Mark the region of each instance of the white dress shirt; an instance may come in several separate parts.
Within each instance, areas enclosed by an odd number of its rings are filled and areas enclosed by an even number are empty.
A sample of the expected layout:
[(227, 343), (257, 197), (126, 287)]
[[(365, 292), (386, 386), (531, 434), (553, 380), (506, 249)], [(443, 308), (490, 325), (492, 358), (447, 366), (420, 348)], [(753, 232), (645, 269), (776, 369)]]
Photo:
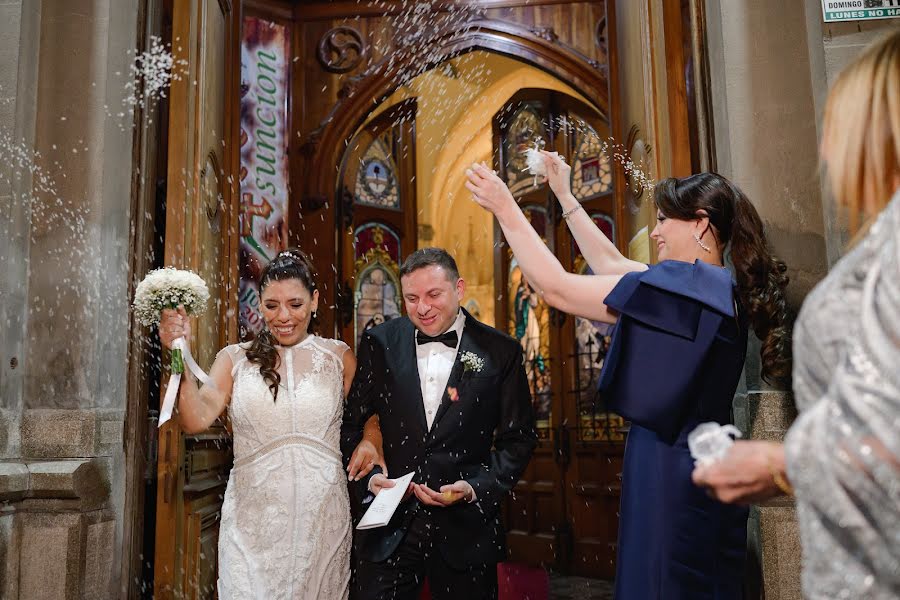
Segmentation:
[[(416, 344), (417, 363), (424, 407), (428, 429), (431, 429), (447, 385), (454, 363), (455, 363), (465, 324), (465, 314), (460, 310), (454, 323), (447, 331), (456, 331), (458, 338), (457, 345), (454, 349), (441, 342), (433, 342), (422, 344)], [(420, 332), (416, 330), (416, 338)]]
[[(440, 342), (432, 342), (419, 345), (416, 339), (416, 355), (424, 408), (428, 430), (432, 427), (444, 394), (453, 367), (455, 363), (465, 324), (465, 314), (460, 310), (454, 323), (447, 331), (456, 331), (458, 338), (456, 348), (451, 348)], [(471, 485), (466, 483), (468, 489), (465, 495), (469, 503), (477, 501), (477, 496)], [(373, 493), (374, 476), (369, 482), (368, 487), (369, 491)], [(417, 338), (420, 332), (416, 330), (415, 334)]]

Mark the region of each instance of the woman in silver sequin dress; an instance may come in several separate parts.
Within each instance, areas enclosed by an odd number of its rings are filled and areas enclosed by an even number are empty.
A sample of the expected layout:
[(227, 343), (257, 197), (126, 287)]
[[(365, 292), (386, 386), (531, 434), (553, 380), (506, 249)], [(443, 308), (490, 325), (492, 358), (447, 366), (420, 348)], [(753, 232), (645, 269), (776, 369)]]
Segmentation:
[(835, 197), (848, 209), (854, 230), (860, 212), (875, 220), (867, 234), (807, 297), (795, 328), (794, 392), (801, 414), (788, 432), (784, 444), (756, 441), (737, 442), (727, 456), (714, 466), (695, 470), (694, 479), (722, 501), (752, 503), (795, 491), (803, 552), (803, 594), (812, 599), (846, 598), (876, 600), (900, 598), (900, 188), (900, 29), (867, 49), (840, 75), (830, 92), (825, 114), (821, 153)]

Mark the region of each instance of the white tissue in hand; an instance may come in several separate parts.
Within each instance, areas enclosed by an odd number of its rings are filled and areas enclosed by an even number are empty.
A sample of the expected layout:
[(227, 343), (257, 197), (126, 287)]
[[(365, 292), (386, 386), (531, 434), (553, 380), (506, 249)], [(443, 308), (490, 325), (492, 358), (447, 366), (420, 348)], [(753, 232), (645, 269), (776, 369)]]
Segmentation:
[(531, 174), (535, 176), (546, 176), (546, 167), (543, 155), (537, 147), (531, 147), (525, 150), (526, 160), (526, 167)]
[(708, 422), (698, 425), (688, 436), (688, 446), (692, 456), (698, 465), (708, 465), (724, 457), (734, 442), (732, 436), (741, 437), (741, 433), (734, 425), (721, 425), (715, 422)]

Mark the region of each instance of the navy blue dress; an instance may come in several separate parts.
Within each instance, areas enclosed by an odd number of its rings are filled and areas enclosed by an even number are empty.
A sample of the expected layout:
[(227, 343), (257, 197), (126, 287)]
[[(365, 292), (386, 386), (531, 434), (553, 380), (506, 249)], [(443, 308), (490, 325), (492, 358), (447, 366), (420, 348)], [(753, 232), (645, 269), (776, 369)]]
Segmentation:
[(693, 464), (687, 445), (687, 435), (699, 422), (731, 423), (731, 405), (742, 370), (747, 344), (747, 327), (735, 310), (734, 285), (729, 271), (701, 262), (664, 261), (646, 271), (626, 274), (604, 302), (620, 314), (600, 379), (599, 387), (610, 408), (632, 422), (624, 459), (615, 596), (617, 600), (738, 600), (742, 597), (748, 509), (725, 505), (710, 498), (690, 481)]

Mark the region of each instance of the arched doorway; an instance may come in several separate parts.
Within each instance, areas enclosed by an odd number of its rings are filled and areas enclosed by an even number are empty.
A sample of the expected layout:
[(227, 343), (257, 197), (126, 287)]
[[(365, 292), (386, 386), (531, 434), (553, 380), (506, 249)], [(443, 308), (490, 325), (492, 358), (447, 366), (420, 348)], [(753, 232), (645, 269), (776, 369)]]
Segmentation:
[[(544, 147), (558, 150), (573, 161), (573, 189), (591, 215), (616, 243), (622, 214), (611, 157), (605, 152), (613, 131), (608, 110), (600, 108), (563, 81), (520, 60), (492, 52), (479, 50), (449, 59), (414, 78), (382, 102), (354, 135), (341, 160), (337, 183), (341, 191), (342, 233), (338, 235), (342, 297), (339, 329), (348, 341), (355, 340), (375, 311), (401, 312), (392, 298), (399, 292), (395, 274), (412, 236), (413, 247), (442, 245), (455, 255), (468, 288), (466, 307), (483, 321), (516, 337), (523, 346), (542, 444), (505, 510), (512, 560), (592, 577), (611, 578), (614, 573), (621, 458), (624, 447), (624, 423), (604, 410), (595, 393), (605, 333), (595, 324), (554, 313), (533, 295), (526, 299), (526, 287), (489, 214), (473, 204), (463, 185), (465, 167), (480, 160), (492, 163), (510, 184), (536, 228), (568, 268), (582, 271), (584, 262), (561, 220), (549, 187), (523, 171), (522, 149), (540, 140)], [(373, 210), (360, 176), (373, 164), (384, 165), (386, 176), (378, 185), (391, 200)], [(412, 184), (402, 191), (396, 184), (404, 164)], [(407, 219), (416, 218), (415, 227), (396, 212), (402, 203)]]
[[(634, 116), (623, 122), (616, 100), (629, 95), (618, 93), (615, 5), (625, 14), (633, 7), (623, 2), (567, 2), (539, 0), (469, 2), (464, 22), (454, 33), (428, 27), (415, 30), (394, 26), (409, 3), (401, 1), (359, 3), (293, 0), (245, 0), (241, 3), (219, 2), (224, 6), (235, 6), (239, 15), (278, 24), (289, 32), (286, 43), (289, 95), (283, 106), (290, 122), (285, 156), (290, 182), (278, 188), (287, 200), (283, 241), (311, 251), (322, 277), (326, 307), (322, 332), (352, 341), (360, 325), (359, 304), (365, 299), (379, 301), (382, 314), (390, 308), (390, 285), (396, 285), (385, 268), (397, 264), (409, 247), (424, 243), (448, 246), (468, 261), (477, 282), (468, 308), (502, 330), (514, 323), (516, 283), (512, 261), (488, 260), (496, 241), (492, 227), (485, 230), (460, 189), (463, 168), (470, 157), (495, 162), (494, 115), (522, 88), (541, 89), (577, 100), (607, 118), (611, 134), (621, 142)], [(614, 462), (579, 437), (606, 418), (592, 408), (586, 395), (599, 355), (589, 342), (603, 340), (590, 325), (534, 311), (534, 316), (557, 330), (549, 346), (563, 348), (550, 358), (551, 385), (562, 384), (556, 402), (566, 395), (579, 398), (574, 407), (553, 408), (541, 427), (549, 433), (542, 453), (543, 469), (557, 473), (542, 480), (536, 468), (529, 471), (508, 514), (514, 557), (583, 573), (611, 573), (613, 565), (601, 548), (612, 543), (593, 528), (604, 509), (592, 509), (579, 516), (557, 495), (543, 493), (547, 481), (576, 500), (584, 495), (612, 493), (594, 481), (608, 469), (617, 470)], [(490, 125), (475, 138), (450, 132), (441, 139), (440, 171), (425, 185), (416, 161), (415, 217), (377, 205), (367, 217), (362, 209), (346, 210), (343, 189), (359, 172), (346, 181), (339, 170), (355, 136), (370, 125), (369, 141), (380, 138), (397, 123), (389, 116), (379, 126), (374, 118), (408, 98), (421, 99), (410, 91), (404, 69), (452, 79), (461, 59), (480, 53), (499, 57), (531, 70), (535, 78), (513, 86), (514, 72), (508, 74), (500, 104), (480, 107)], [(183, 541), (173, 541), (170, 555), (194, 559), (191, 586), (206, 590), (212, 559), (210, 535), (216, 529), (208, 519), (192, 530), (202, 543), (188, 547)], [(596, 221), (609, 229), (621, 249), (635, 227), (600, 204), (589, 206)], [(632, 93), (653, 121), (664, 102), (684, 108), (677, 85), (653, 94)], [(581, 269), (576, 250), (562, 242), (557, 215), (548, 197), (543, 214), (570, 268)], [(323, 58), (319, 50), (340, 35), (348, 35), (349, 59), (338, 64)], [(392, 238), (397, 246), (357, 273), (355, 240), (363, 240), (361, 255), (384, 247)], [(424, 140), (419, 102), (416, 124), (399, 137), (415, 133), (416, 146)], [(665, 154), (691, 155), (690, 149), (672, 142)], [(631, 40), (618, 47), (641, 46), (645, 37), (624, 31)], [(613, 171), (614, 195), (624, 194), (620, 171)], [(555, 462), (568, 453), (567, 480)], [(219, 486), (228, 460), (214, 464)], [(382, 289), (380, 298), (372, 298), (362, 283)], [(236, 337), (236, 322), (227, 321), (229, 341)], [(578, 535), (586, 539), (584, 559), (579, 558)], [(432, 8), (437, 13), (462, 3), (444, 3)], [(371, 173), (375, 191), (382, 194), (378, 173)], [(403, 168), (392, 153), (381, 151), (380, 157), (392, 156), (398, 173)], [(658, 77), (680, 78), (677, 68)], [(650, 28), (649, 17), (641, 12), (641, 23)], [(517, 522), (518, 513), (529, 516), (530, 522)], [(652, 61), (644, 60), (644, 70), (655, 70)], [(178, 456), (165, 460), (178, 469)], [(352, 274), (360, 284), (346, 287)], [(646, 126), (654, 143), (659, 135)], [(522, 542), (538, 540), (531, 550)], [(654, 78), (644, 72), (644, 86)], [(241, 62), (232, 51), (231, 65)], [(669, 22), (662, 28), (668, 40)], [(416, 55), (410, 48), (428, 49)], [(556, 426), (566, 425), (555, 438)]]
[[(328, 232), (345, 235), (346, 223), (340, 223), (343, 187), (338, 171), (348, 149), (373, 116), (407, 98), (417, 98), (416, 139), (418, 165), (416, 178), (417, 232), (423, 244), (444, 245), (464, 255), (470, 249), (451, 243), (466, 238), (454, 229), (450, 244), (440, 236), (444, 223), (459, 225), (465, 235), (471, 216), (473, 233), (477, 236), (483, 215), (465, 214), (462, 178), (468, 156), (490, 161), (490, 130), (477, 138), (454, 137), (452, 133), (429, 134), (423, 115), (428, 110), (415, 90), (417, 81), (430, 76), (443, 78), (450, 97), (457, 92), (453, 82), (465, 77), (466, 63), (485, 56), (500, 57), (518, 67), (527, 66), (547, 82), (537, 84), (554, 90), (564, 85), (568, 92), (609, 112), (610, 80), (608, 37), (612, 7), (604, 3), (572, 3), (582, 17), (584, 37), (578, 40), (568, 34), (557, 34), (552, 26), (536, 26), (534, 21), (558, 13), (553, 22), (561, 25), (571, 17), (565, 4), (521, 9), (483, 10), (474, 5), (466, 10), (463, 22), (432, 26), (425, 19), (417, 31), (399, 15), (400, 25), (384, 24), (396, 14), (388, 5), (379, 17), (316, 6), (303, 9), (301, 30), (307, 48), (339, 55), (336, 35), (341, 49), (355, 48), (359, 55), (347, 50), (349, 69), (329, 78), (301, 60), (294, 68), (303, 72), (303, 85), (293, 84), (292, 116), (301, 121), (292, 140), (292, 194), (290, 222), (291, 239), (314, 255), (322, 270), (345, 264)], [(335, 283), (333, 289), (322, 290), (337, 306), (351, 307), (346, 291), (353, 294), (347, 271)], [(485, 299), (477, 301), (482, 317), (490, 317), (494, 307), (489, 288), (494, 284), (490, 270), (478, 278)], [(432, 213), (427, 204), (432, 197), (453, 195), (453, 215)], [(422, 145), (430, 142), (442, 154), (433, 168), (422, 168)], [(494, 84), (503, 79), (491, 67), (479, 73)], [(505, 86), (514, 92), (523, 86), (506, 81)], [(452, 117), (444, 115), (440, 126), (452, 123)], [(309, 119), (310, 111), (322, 115), (318, 121)], [(325, 315), (324, 327), (329, 328), (331, 315)], [(520, 16), (527, 17), (531, 24), (517, 22)], [(381, 41), (367, 47), (366, 38)], [(345, 322), (346, 310), (336, 311)]]

